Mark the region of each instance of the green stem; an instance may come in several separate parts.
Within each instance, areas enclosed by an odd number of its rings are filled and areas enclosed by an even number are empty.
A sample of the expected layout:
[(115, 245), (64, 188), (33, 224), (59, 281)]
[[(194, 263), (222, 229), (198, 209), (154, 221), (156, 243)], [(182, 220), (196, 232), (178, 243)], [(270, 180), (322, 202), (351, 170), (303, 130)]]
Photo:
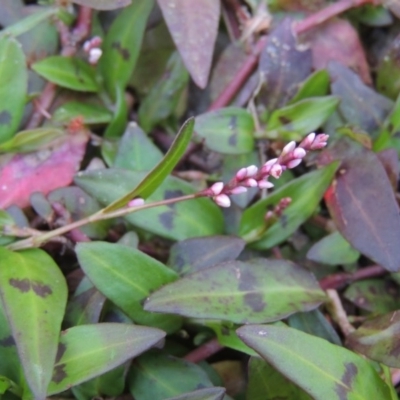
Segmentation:
[(183, 196), (159, 201), (146, 204), (139, 206), (124, 208), (107, 213), (98, 212), (90, 216), (61, 227), (54, 230), (30, 237), (26, 239), (12, 243), (6, 247), (11, 250), (20, 250), (40, 246), (46, 242), (54, 238), (69, 232), (70, 231), (85, 225), (103, 220), (120, 217), (142, 210), (164, 205), (166, 205), (189, 200), (203, 196), (200, 193), (192, 194)]

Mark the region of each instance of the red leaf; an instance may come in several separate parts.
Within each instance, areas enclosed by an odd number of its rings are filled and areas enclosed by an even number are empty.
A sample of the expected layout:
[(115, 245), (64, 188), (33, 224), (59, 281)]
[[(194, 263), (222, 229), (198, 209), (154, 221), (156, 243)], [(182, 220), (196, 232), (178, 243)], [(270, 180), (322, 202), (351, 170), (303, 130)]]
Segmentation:
[(81, 130), (66, 136), (62, 143), (58, 143), (56, 147), (26, 154), (15, 154), (10, 160), (9, 156), (4, 156), (0, 163), (0, 208), (6, 208), (11, 205), (14, 204), (20, 207), (25, 207), (29, 205), (29, 200), (32, 193), (39, 192), (46, 194), (55, 189), (67, 186), (71, 183), (74, 175), (77, 170), (84, 155), (88, 136), (85, 131)]
[(335, 224), (342, 235), (351, 243), (353, 247), (385, 268), (390, 271), (400, 271), (400, 223), (399, 208), (396, 202), (393, 190), (387, 175), (376, 154), (369, 150), (356, 146), (347, 140), (341, 140), (334, 150), (336, 154), (342, 154), (343, 162), (332, 185), (325, 195), (325, 200)]
[(212, 0), (157, 0), (162, 12), (165, 20), (176, 46), (177, 47), (186, 67), (195, 83), (201, 88), (206, 87), (210, 70), (215, 41), (217, 36), (220, 11), (220, 1)]
[(313, 65), (316, 69), (325, 69), (330, 61), (336, 61), (351, 68), (357, 72), (365, 83), (371, 84), (372, 82), (366, 57), (357, 32), (354, 28), (348, 21), (340, 19), (333, 19), (322, 25), (316, 30), (312, 37), (312, 43)]

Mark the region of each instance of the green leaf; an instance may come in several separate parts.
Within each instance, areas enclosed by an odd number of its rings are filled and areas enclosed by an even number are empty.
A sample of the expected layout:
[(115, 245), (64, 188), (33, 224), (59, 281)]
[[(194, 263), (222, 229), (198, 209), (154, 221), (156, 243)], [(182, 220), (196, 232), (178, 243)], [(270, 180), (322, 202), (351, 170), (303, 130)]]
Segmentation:
[(104, 323), (93, 325), (83, 325), (71, 328), (63, 332), (61, 336), (53, 376), (48, 389), (48, 395), (53, 395), (108, 371), (118, 366), (128, 360), (140, 354), (156, 344), (165, 336), (164, 332), (158, 329), (119, 323)]
[(0, 143), (10, 139), (17, 129), (20, 123), (25, 106), (27, 92), (28, 76), (25, 57), (20, 44), (11, 37), (5, 36), (0, 38)]
[(41, 76), (50, 81), (62, 87), (78, 91), (89, 92), (97, 92), (99, 88), (95, 79), (95, 73), (93, 68), (83, 60), (73, 57), (51, 56), (33, 64), (32, 69)]
[(110, 138), (119, 138), (125, 130), (127, 124), (128, 114), (128, 107), (125, 95), (125, 91), (120, 87), (116, 86), (116, 102), (114, 106), (114, 113), (112, 119), (105, 132), (103, 137)]
[(103, 53), (99, 65), (101, 69), (108, 92), (115, 98), (117, 87), (123, 92), (128, 82), (133, 71), (140, 52), (141, 45), (148, 18), (154, 4), (154, 0), (136, 0), (128, 7), (124, 8), (113, 22), (106, 36), (103, 48)]
[(169, 59), (164, 72), (159, 81), (154, 84), (147, 95), (141, 103), (138, 113), (139, 122), (145, 131), (151, 131), (157, 123), (165, 119), (175, 111), (181, 95), (189, 80), (189, 75), (178, 52), (174, 52)]
[(315, 308), (324, 301), (325, 297), (313, 275), (300, 267), (288, 261), (263, 259), (254, 259), (247, 262), (235, 261), (230, 261), (196, 272), (163, 287), (149, 297), (144, 306), (144, 310), (183, 315), (188, 317), (201, 318), (220, 319), (238, 323), (256, 323), (277, 321), (299, 311), (308, 311)]
[(305, 134), (315, 130), (323, 124), (335, 110), (339, 103), (338, 97), (332, 96), (323, 96), (304, 99), (297, 102), (274, 111), (269, 118), (267, 128), (266, 137), (271, 138), (289, 137), (295, 139), (300, 139)]
[(352, 247), (348, 241), (338, 232), (333, 232), (320, 240), (310, 248), (307, 254), (307, 258), (313, 261), (323, 263), (329, 265), (335, 265), (350, 264), (356, 262), (360, 255), (360, 253)]
[(292, 328), (262, 325), (253, 325), (240, 327), (237, 332), (240, 338), (248, 345), (254, 349), (270, 364), (292, 382), (309, 394), (315, 400), (339, 399), (362, 400), (368, 399), (381, 400), (390, 399), (390, 391), (388, 386), (380, 377), (373, 367), (368, 361), (346, 349), (332, 344), (324, 340)]
[(380, 279), (368, 279), (363, 281), (355, 282), (348, 286), (344, 294), (345, 298), (360, 308), (375, 313), (384, 313), (400, 309), (400, 297), (399, 299), (400, 292), (399, 287), (389, 280), (387, 281)]
[[(243, 214), (240, 224), (239, 234), (243, 239), (252, 243), (252, 247), (259, 249), (268, 249), (284, 241), (304, 222), (312, 215), (319, 203), (325, 191), (328, 187), (338, 167), (338, 163), (332, 163), (324, 168), (308, 173), (290, 182), (271, 194), (266, 198), (259, 201), (247, 209)], [(277, 205), (281, 199), (289, 196), (292, 200), (291, 204), (287, 207), (277, 221), (267, 229), (264, 222), (264, 215), (268, 211), (269, 207)]]
[(327, 320), (323, 313), (317, 309), (309, 312), (305, 312), (297, 313), (291, 316), (287, 320), (287, 322), (290, 327), (295, 328), (304, 332), (324, 339), (334, 344), (341, 345), (341, 341), (337, 333), (330, 323)]
[[(192, 237), (216, 235), (221, 234), (223, 230), (223, 217), (220, 208), (211, 200), (207, 198), (197, 198), (192, 200), (179, 202), (175, 204), (163, 205), (134, 212), (124, 217), (130, 223), (147, 231), (174, 240), (184, 240)], [(94, 197), (102, 204), (108, 204), (123, 195), (133, 186), (143, 181), (145, 173), (141, 172), (116, 169), (108, 169), (104, 170), (90, 171), (78, 173), (75, 179), (76, 184)], [(160, 201), (195, 193), (192, 185), (170, 175), (149, 198), (149, 202)]]
[(330, 78), (328, 72), (324, 69), (316, 71), (307, 78), (301, 85), (298, 91), (294, 97), (288, 102), (288, 105), (292, 104), (305, 99), (312, 97), (326, 96), (329, 91)]
[(236, 107), (227, 107), (222, 109), (208, 112), (204, 114), (200, 115), (195, 118), (195, 133), (204, 140), (207, 147), (217, 152), (228, 154), (241, 154), (251, 152), (254, 148), (254, 138), (253, 136), (255, 128), (252, 115), (244, 109)]
[(158, 163), (162, 160), (163, 156), (162, 152), (159, 149), (135, 122), (130, 122), (122, 137), (118, 147), (118, 151), (113, 164), (114, 167), (128, 169), (136, 171), (147, 171), (154, 167), (154, 165)]
[(18, 36), (27, 32), (51, 17), (59, 13), (59, 7), (52, 7), (50, 8), (40, 9), (40, 10), (18, 21), (4, 29), (0, 30), (0, 38), (7, 36)]
[(158, 327), (171, 332), (180, 328), (181, 319), (173, 316), (154, 314), (144, 311), (142, 303), (152, 292), (160, 287), (177, 279), (178, 275), (173, 271), (154, 259), (138, 250), (123, 245), (104, 242), (93, 242), (89, 243), (79, 243), (76, 247), (76, 251), (80, 265), (83, 270), (99, 291), (125, 312), (131, 319), (139, 324)]
[(71, 101), (65, 103), (56, 110), (52, 116), (52, 122), (69, 123), (73, 119), (79, 117), (83, 118), (83, 123), (88, 125), (93, 124), (103, 124), (108, 123), (112, 120), (112, 115), (110, 111), (104, 107), (100, 106), (101, 105), (85, 102)]
[(192, 392), (168, 398), (167, 400), (222, 400), (224, 397), (226, 389), (222, 387), (214, 387), (210, 388), (206, 388), (193, 391)]
[(39, 249), (32, 249), (15, 253), (0, 247), (0, 295), (12, 332), (27, 381), (36, 399), (45, 399), (47, 387), (51, 379), (54, 361), (56, 357), (58, 339), (67, 297), (67, 286), (63, 275), (58, 267), (51, 258), (43, 251)]
[(127, 5), (131, 4), (132, 0), (72, 0), (72, 2), (81, 5), (95, 9), (100, 10), (111, 10), (127, 6)]
[(244, 248), (246, 243), (242, 239), (232, 236), (211, 236), (207, 237), (198, 237), (176, 242), (170, 249), (170, 256), (168, 261), (168, 265), (180, 274), (185, 275), (217, 264), (222, 262), (236, 259)]
[(346, 345), (350, 348), (372, 359), (394, 368), (400, 368), (400, 360), (398, 354), (398, 339), (400, 332), (400, 313), (394, 311), (368, 320), (364, 323), (354, 332), (347, 337)]
[(15, 136), (7, 141), (0, 144), (0, 152), (13, 153), (23, 153), (30, 152), (41, 149), (46, 148), (54, 143), (58, 139), (65, 135), (62, 130), (51, 127), (43, 127), (40, 128), (18, 132)]
[(283, 375), (262, 359), (254, 357), (251, 357), (249, 362), (248, 369), (249, 379), (246, 394), (246, 400), (275, 400), (279, 399), (298, 400), (312, 400), (312, 398)]
[(183, 124), (170, 148), (164, 157), (145, 177), (134, 189), (119, 199), (115, 201), (102, 210), (102, 213), (106, 213), (123, 207), (136, 197), (140, 197), (145, 199), (151, 195), (160, 185), (164, 180), (172, 171), (183, 155), (191, 139), (194, 125), (194, 119), (190, 118)]
[(158, 352), (151, 352), (143, 355), (136, 360), (132, 367), (128, 380), (131, 394), (134, 396), (135, 400), (164, 400), (167, 398), (175, 396), (200, 388), (211, 387), (213, 386), (206, 372), (199, 366), (193, 363)]

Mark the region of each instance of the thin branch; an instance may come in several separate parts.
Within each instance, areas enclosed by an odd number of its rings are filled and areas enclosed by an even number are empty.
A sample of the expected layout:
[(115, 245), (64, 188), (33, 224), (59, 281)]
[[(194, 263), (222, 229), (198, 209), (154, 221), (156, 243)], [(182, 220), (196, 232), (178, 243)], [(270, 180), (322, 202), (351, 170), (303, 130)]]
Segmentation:
[(327, 305), (327, 307), (330, 311), (330, 313), (335, 322), (338, 324), (344, 336), (347, 337), (351, 333), (355, 331), (355, 329), (348, 320), (347, 315), (344, 309), (339, 296), (336, 290), (332, 289), (328, 289), (326, 292), (328, 297), (329, 297), (330, 301)]
[(192, 363), (197, 363), (206, 359), (215, 354), (224, 348), (223, 346), (219, 344), (218, 339), (214, 338), (200, 346), (191, 352), (187, 354), (184, 358), (186, 361), (194, 362)]

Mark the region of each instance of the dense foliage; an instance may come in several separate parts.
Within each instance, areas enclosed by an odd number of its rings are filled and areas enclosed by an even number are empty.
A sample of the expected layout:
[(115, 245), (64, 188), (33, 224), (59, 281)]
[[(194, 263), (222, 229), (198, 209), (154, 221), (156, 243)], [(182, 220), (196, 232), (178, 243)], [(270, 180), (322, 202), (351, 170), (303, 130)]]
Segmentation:
[(45, 0), (0, 0), (0, 399), (76, 399), (113, 398), (143, 400), (309, 400), (397, 400), (400, 381), (400, 223), (398, 186), (400, 139), (400, 7), (396, 1), (350, 0)]

